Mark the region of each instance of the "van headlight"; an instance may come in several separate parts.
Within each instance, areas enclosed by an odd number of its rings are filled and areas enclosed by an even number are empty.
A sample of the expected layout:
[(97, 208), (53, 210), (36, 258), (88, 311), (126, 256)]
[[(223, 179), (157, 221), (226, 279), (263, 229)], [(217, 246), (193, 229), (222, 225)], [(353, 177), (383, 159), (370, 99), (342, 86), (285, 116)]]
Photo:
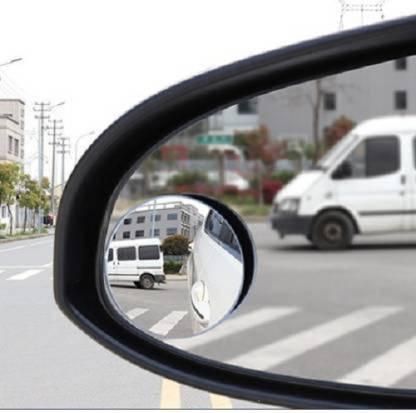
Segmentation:
[(283, 199), (278, 205), (278, 211), (280, 212), (296, 214), (298, 212), (300, 204), (300, 199), (298, 198), (286, 198), (288, 199)]

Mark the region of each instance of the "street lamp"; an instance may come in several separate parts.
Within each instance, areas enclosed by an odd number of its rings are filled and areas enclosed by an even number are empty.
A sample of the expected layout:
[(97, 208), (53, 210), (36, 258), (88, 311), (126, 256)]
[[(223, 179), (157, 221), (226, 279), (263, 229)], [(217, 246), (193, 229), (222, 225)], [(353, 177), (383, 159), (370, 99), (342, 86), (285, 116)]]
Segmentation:
[(75, 152), (74, 150), (75, 164), (76, 164), (78, 160), (78, 145), (80, 140), (86, 137), (93, 135), (95, 132), (96, 131), (91, 131), (89, 132), (84, 134), (78, 137), (75, 142)]
[(10, 61), (0, 64), (0, 67), (3, 66), (9, 65), (20, 61), (24, 59), (22, 58), (14, 58), (16, 59), (11, 59)]

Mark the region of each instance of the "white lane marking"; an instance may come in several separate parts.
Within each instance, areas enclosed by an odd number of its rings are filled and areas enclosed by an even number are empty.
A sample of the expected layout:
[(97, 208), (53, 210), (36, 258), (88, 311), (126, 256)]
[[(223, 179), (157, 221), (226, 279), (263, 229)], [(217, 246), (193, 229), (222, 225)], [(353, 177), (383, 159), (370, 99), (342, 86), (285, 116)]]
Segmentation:
[(130, 310), (129, 310), (126, 314), (128, 318), (132, 320), (138, 317), (148, 311), (148, 309), (140, 308), (134, 308)]
[(148, 330), (153, 333), (158, 335), (165, 336), (174, 328), (176, 324), (180, 322), (187, 313), (187, 311), (173, 311), (163, 318)]
[(43, 271), (41, 270), (28, 270), (23, 272), (21, 272), (6, 279), (9, 280), (24, 280), (37, 274)]
[(416, 337), (414, 337), (392, 348), (386, 352), (373, 359), (359, 368), (349, 373), (340, 379), (341, 382), (355, 384), (375, 385), (385, 387), (391, 387), (402, 379), (416, 370), (416, 366), (412, 362), (416, 353)]
[(326, 323), (313, 327), (309, 329), (263, 346), (236, 357), (228, 361), (228, 363), (258, 370), (265, 370), (278, 365), (302, 354), (348, 334), (363, 327), (367, 326), (395, 313), (402, 309), (398, 307), (367, 307)]
[(202, 334), (188, 339), (173, 339), (168, 341), (168, 344), (179, 348), (188, 350), (229, 336), (243, 331), (254, 326), (258, 326), (293, 314), (300, 310), (293, 307), (265, 307), (226, 321), (213, 329)]
[(0, 252), (5, 252), (12, 251), (24, 248), (26, 246), (17, 246), (15, 247), (3, 249), (0, 249)]
[(54, 262), (50, 262), (48, 263), (41, 266), (41, 267), (45, 268), (50, 267), (53, 263)]

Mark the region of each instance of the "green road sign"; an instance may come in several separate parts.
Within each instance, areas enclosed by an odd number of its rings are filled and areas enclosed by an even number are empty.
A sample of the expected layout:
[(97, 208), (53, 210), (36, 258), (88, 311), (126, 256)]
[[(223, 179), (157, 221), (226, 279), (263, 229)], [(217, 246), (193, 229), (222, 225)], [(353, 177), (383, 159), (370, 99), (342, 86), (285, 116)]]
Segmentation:
[(197, 136), (197, 143), (199, 144), (203, 144), (207, 145), (212, 144), (218, 145), (219, 144), (233, 144), (234, 136), (232, 135), (228, 135), (223, 134), (219, 135), (201, 135)]

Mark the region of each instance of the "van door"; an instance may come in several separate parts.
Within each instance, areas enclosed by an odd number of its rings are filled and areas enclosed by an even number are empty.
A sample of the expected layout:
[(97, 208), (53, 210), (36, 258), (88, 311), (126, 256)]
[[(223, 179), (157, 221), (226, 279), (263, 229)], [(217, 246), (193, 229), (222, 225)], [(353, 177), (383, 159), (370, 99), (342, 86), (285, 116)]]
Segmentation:
[(354, 212), (358, 218), (358, 224), (362, 233), (392, 232), (409, 229), (406, 224), (406, 214), (408, 210), (406, 206), (406, 178), (405, 171), (402, 161), (403, 155), (400, 137), (388, 135), (390, 136), (372, 136), (364, 139), (355, 147), (351, 151), (341, 163), (343, 173), (339, 175), (333, 173), (334, 190), (339, 204), (348, 208)]
[(138, 256), (139, 260), (138, 263), (138, 267), (139, 273), (148, 272), (155, 275), (159, 275), (163, 274), (163, 257), (159, 245), (144, 245), (138, 247)]
[(136, 275), (138, 274), (137, 265), (137, 248), (134, 246), (127, 246), (125, 247), (121, 247), (117, 248), (117, 263), (116, 274), (121, 276)]
[(112, 275), (116, 274), (116, 269), (114, 255), (114, 250), (113, 248), (109, 248), (107, 255), (107, 273), (108, 275)]

